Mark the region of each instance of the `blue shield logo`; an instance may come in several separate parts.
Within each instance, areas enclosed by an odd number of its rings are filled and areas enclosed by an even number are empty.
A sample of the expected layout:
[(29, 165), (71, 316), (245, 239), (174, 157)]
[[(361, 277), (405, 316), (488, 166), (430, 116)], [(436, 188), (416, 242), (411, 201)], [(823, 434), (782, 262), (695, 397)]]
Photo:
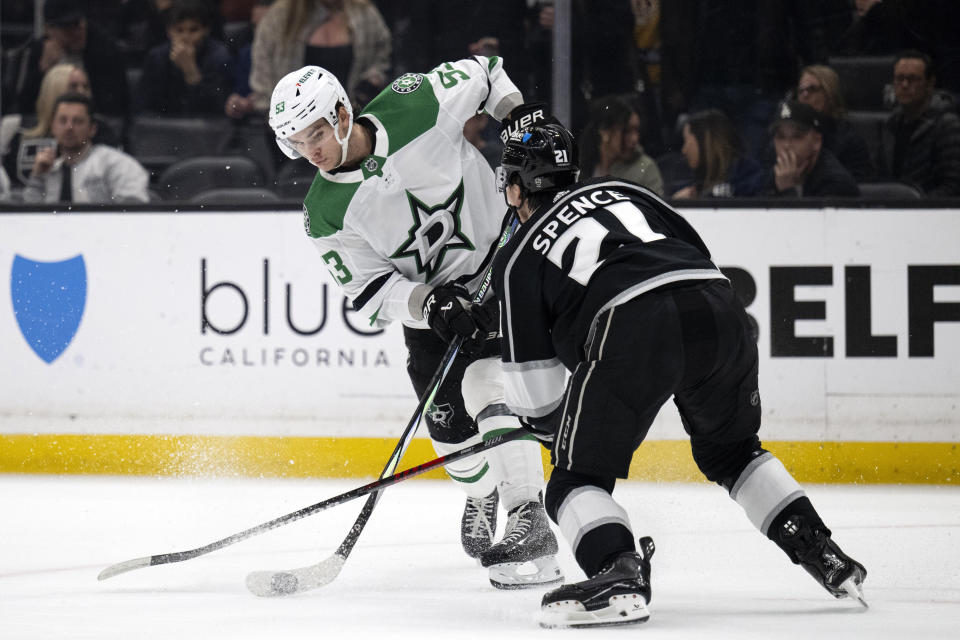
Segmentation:
[(86, 269), (82, 255), (59, 262), (37, 262), (16, 255), (13, 262), (11, 277), (11, 293), (14, 313), (21, 332), (32, 350), (44, 361), (50, 363), (60, 356), (70, 344), (79, 327), (85, 306), (87, 285)]

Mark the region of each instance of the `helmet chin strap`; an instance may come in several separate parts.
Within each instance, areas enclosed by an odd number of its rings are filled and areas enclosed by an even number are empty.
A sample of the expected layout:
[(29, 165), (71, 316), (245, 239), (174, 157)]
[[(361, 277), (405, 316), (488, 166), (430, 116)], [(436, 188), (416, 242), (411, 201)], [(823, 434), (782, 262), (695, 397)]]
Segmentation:
[(335, 169), (340, 167), (347, 159), (349, 139), (353, 128), (353, 116), (348, 114), (349, 121), (348, 124), (348, 129), (344, 138), (341, 139), (338, 132), (338, 128), (334, 125), (334, 136), (340, 145), (341, 147), (341, 156), (340, 160), (334, 168)]

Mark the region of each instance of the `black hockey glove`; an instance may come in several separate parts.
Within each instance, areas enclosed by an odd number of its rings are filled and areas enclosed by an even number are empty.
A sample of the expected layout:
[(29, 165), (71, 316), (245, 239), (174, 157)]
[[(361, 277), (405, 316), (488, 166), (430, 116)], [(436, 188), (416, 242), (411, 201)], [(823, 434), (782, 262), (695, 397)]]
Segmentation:
[(509, 139), (517, 137), (520, 132), (533, 126), (542, 126), (548, 124), (560, 124), (558, 120), (549, 112), (545, 103), (541, 102), (532, 102), (515, 106), (501, 122), (500, 137), (504, 145)]
[(522, 416), (519, 420), (522, 428), (529, 432), (548, 450), (552, 448), (555, 432), (552, 421), (543, 422), (544, 418), (536, 419)]
[[(434, 288), (426, 298), (423, 305), (423, 315), (431, 328), (449, 345), (458, 335), (464, 339), (462, 349), (467, 354), (478, 353), (482, 348), (492, 332), (496, 336), (498, 319), (488, 305), (475, 305), (468, 301), (469, 295), (463, 286), (451, 282)], [(497, 308), (494, 300), (493, 309)]]

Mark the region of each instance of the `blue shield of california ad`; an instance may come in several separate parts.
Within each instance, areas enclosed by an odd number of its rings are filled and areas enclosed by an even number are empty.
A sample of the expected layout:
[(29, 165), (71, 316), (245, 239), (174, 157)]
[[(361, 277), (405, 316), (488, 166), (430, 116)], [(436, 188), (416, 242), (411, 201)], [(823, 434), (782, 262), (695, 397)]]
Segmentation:
[(18, 326), (27, 343), (36, 355), (48, 364), (53, 362), (67, 349), (77, 332), (84, 312), (87, 289), (86, 267), (82, 255), (58, 262), (39, 262), (16, 255), (11, 268), (11, 289), (12, 305)]

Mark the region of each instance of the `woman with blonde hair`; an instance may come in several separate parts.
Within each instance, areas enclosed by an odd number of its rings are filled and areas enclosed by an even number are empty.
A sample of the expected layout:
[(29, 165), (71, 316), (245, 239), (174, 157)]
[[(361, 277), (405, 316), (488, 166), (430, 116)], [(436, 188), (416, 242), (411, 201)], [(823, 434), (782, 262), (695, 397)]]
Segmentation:
[[(71, 63), (60, 63), (53, 66), (44, 74), (35, 104), (37, 120), (34, 126), (22, 129), (24, 123), (22, 114), (15, 114), (4, 116), (0, 129), (0, 148), (3, 158), (3, 165), (11, 179), (24, 184), (32, 168), (37, 149), (54, 145), (50, 135), (54, 109), (57, 98), (66, 93), (78, 93), (92, 98), (89, 77), (81, 66)], [(108, 124), (96, 117), (97, 126), (96, 143), (118, 146), (119, 138)]]
[(796, 89), (797, 100), (814, 108), (821, 116), (821, 131), (823, 138), (823, 146), (831, 151), (858, 182), (869, 180), (874, 174), (874, 168), (866, 142), (847, 117), (839, 77), (835, 70), (825, 65), (812, 65), (802, 68)]
[(81, 93), (89, 97), (92, 95), (88, 78), (86, 72), (78, 65), (70, 63), (60, 63), (50, 68), (42, 80), (36, 103), (37, 125), (23, 132), (23, 138), (48, 137), (53, 114), (54, 104), (59, 96), (65, 93)]
[(757, 194), (762, 187), (763, 175), (759, 164), (745, 155), (741, 139), (732, 121), (719, 109), (709, 109), (692, 114), (683, 126), (683, 146), (681, 151), (688, 165), (694, 172), (694, 183), (683, 188), (673, 194), (673, 198), (692, 198), (750, 196)]

